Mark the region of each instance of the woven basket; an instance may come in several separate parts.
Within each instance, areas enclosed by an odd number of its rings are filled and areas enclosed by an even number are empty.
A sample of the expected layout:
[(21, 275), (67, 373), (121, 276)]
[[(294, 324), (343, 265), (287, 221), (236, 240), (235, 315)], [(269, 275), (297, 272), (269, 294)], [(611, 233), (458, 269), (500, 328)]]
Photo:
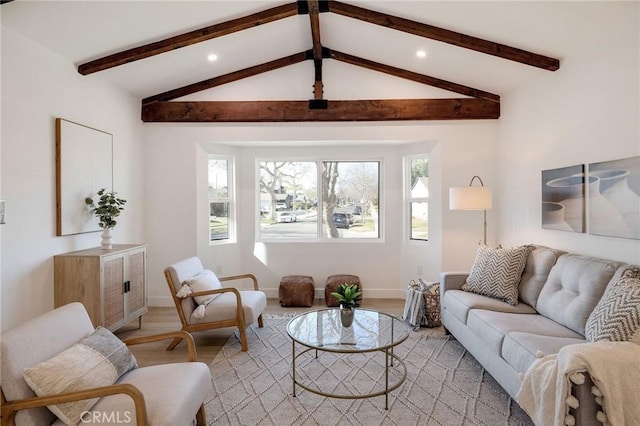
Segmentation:
[(409, 324), (416, 328), (421, 327), (435, 328), (441, 326), (440, 305), (440, 300), (439, 283), (433, 283), (421, 286), (426, 290), (419, 290), (420, 286), (412, 280), (407, 289), (407, 297), (403, 317)]
[(423, 295), (425, 306), (425, 312), (421, 326), (429, 327), (430, 328), (439, 327), (441, 323), (440, 298), (439, 283), (435, 290), (435, 293), (424, 292)]

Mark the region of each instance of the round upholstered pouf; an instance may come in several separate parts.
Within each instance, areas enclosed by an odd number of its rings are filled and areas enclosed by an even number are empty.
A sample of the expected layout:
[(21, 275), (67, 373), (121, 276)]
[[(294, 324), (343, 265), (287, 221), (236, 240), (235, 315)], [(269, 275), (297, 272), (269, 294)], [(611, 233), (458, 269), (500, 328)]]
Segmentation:
[[(338, 286), (341, 284), (356, 284), (360, 287), (360, 291), (362, 291), (362, 286), (359, 278), (357, 275), (345, 274), (339, 274), (335, 275), (332, 275), (327, 278), (325, 289), (325, 302), (328, 307), (335, 307), (339, 306), (338, 301), (330, 294), (336, 291)], [(362, 299), (361, 296), (360, 303)]]
[(286, 307), (309, 307), (313, 306), (315, 289), (313, 278), (311, 276), (297, 275), (289, 275), (282, 278), (279, 287), (279, 301), (281, 306)]

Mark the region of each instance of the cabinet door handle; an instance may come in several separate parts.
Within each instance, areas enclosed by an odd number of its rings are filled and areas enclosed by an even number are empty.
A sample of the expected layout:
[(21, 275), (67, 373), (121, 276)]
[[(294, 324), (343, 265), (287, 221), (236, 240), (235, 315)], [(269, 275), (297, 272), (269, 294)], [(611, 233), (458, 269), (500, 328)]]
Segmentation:
[(126, 293), (130, 291), (130, 281), (125, 281), (124, 284), (124, 292)]

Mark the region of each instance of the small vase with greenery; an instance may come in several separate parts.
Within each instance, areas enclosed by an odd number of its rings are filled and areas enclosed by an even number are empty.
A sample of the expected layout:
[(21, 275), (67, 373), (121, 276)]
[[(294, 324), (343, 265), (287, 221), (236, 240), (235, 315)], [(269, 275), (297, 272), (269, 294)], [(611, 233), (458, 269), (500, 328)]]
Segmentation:
[(112, 247), (110, 230), (116, 226), (117, 222), (115, 218), (119, 216), (124, 209), (125, 200), (116, 196), (116, 192), (112, 191), (107, 191), (104, 187), (97, 192), (97, 201), (96, 203), (92, 197), (87, 197), (84, 202), (89, 206), (89, 211), (97, 217), (99, 222), (99, 226), (103, 229), (103, 239), (102, 244), (103, 248), (111, 249)]
[(359, 306), (359, 301), (361, 298), (362, 292), (358, 284), (349, 283), (339, 284), (336, 291), (331, 293), (332, 296), (337, 299), (340, 305), (340, 315), (342, 324), (345, 328), (351, 326), (354, 318), (354, 312), (356, 307)]

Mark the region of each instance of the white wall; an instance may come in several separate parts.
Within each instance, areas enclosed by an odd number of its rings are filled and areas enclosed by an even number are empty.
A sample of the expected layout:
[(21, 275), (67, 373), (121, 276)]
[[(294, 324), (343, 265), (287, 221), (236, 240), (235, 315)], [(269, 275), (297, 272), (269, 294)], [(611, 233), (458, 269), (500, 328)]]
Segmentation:
[[(403, 297), (409, 279), (417, 278), (417, 267), (422, 266), (424, 279), (434, 281), (443, 268), (468, 268), (474, 254), (477, 241), (482, 238), (482, 224), (477, 212), (448, 212), (448, 186), (468, 185), (472, 174), (481, 174), (489, 186), (495, 182), (496, 168), (497, 125), (495, 121), (486, 122), (377, 124), (215, 125), (187, 125), (145, 124), (145, 137), (148, 163), (146, 181), (148, 214), (146, 231), (152, 254), (149, 259), (151, 305), (168, 305), (172, 303), (162, 273), (164, 267), (182, 258), (198, 255), (210, 269), (221, 266), (223, 276), (247, 271), (256, 274), (270, 297), (277, 297), (278, 282), (283, 275), (294, 274), (312, 275), (319, 295), (327, 276), (336, 273), (353, 273), (359, 275), (369, 297)], [(385, 176), (383, 222), (384, 242), (255, 243), (255, 159), (280, 155), (300, 157), (333, 155), (342, 158), (383, 158)], [(236, 155), (238, 171), (238, 244), (208, 245), (207, 153)], [(429, 150), (431, 161), (430, 177), (432, 203), (430, 240), (426, 243), (409, 243), (403, 239), (402, 208), (402, 157)], [(453, 241), (443, 241), (450, 233)]]
[(114, 232), (115, 243), (130, 243), (143, 242), (143, 220), (141, 134), (138, 101), (129, 95), (100, 82), (98, 77), (82, 77), (69, 62), (4, 27), (2, 33), (2, 143), (1, 198), (6, 200), (7, 224), (2, 226), (1, 328), (6, 329), (53, 308), (53, 258), (55, 254), (97, 246), (100, 242), (100, 233), (93, 233), (56, 237), (55, 138), (55, 118), (60, 117), (112, 133), (114, 142), (114, 189), (129, 202)]
[(597, 16), (603, 26), (596, 29), (577, 20), (572, 23), (571, 32), (577, 32), (579, 44), (574, 45), (569, 55), (561, 60), (560, 70), (554, 73), (546, 73), (502, 98), (502, 115), (500, 119), (500, 191), (495, 198), (501, 209), (500, 234), (502, 244), (509, 245), (534, 242), (574, 252), (620, 260), (640, 264), (640, 241), (542, 229), (541, 224), (541, 171), (575, 165), (640, 156), (640, 33), (640, 4), (636, 2), (617, 2), (613, 8), (610, 3), (580, 3), (576, 16)]
[[(351, 268), (362, 276), (371, 294), (401, 296), (408, 280), (417, 276), (417, 267), (422, 265), (425, 279), (435, 280), (441, 270), (466, 270), (471, 264), (477, 243), (482, 237), (482, 212), (448, 211), (448, 187), (467, 185), (472, 175), (479, 175), (494, 191), (494, 209), (488, 212), (489, 244), (539, 243), (581, 253), (640, 263), (640, 241), (544, 230), (540, 226), (540, 170), (640, 155), (639, 58), (639, 2), (575, 2), (574, 21), (566, 23), (574, 39), (557, 73), (542, 72), (510, 93), (503, 93), (501, 120), (483, 122), (212, 125), (139, 124), (139, 101), (101, 82), (99, 75), (80, 77), (73, 65), (5, 28), (2, 32), (2, 128), (0, 198), (7, 200), (7, 224), (1, 226), (1, 330), (8, 328), (53, 307), (53, 255), (98, 245), (99, 233), (55, 238), (55, 184), (54, 117), (62, 117), (114, 133), (115, 188), (130, 202), (115, 233), (115, 242), (149, 242), (149, 287), (151, 305), (169, 304), (169, 293), (161, 270), (176, 259), (198, 254), (209, 264), (222, 264), (224, 275), (250, 270), (257, 273), (272, 295), (282, 273), (305, 272), (320, 281), (334, 268)], [(391, 179), (385, 192), (388, 202), (399, 202), (400, 158), (422, 144), (431, 146), (431, 240), (425, 244), (405, 244), (400, 234), (401, 227), (390, 214), (385, 216), (386, 240), (377, 244), (272, 244), (261, 248), (260, 257), (270, 259), (266, 264), (257, 260), (253, 235), (253, 202), (252, 174), (254, 157), (287, 145), (301, 153), (300, 142), (337, 141), (353, 147), (340, 149), (349, 156), (361, 149), (384, 158)], [(207, 149), (237, 155), (243, 168), (239, 183), (240, 216), (243, 226), (238, 244), (209, 247), (201, 220), (206, 215), (205, 168)], [(342, 261), (354, 246), (366, 253), (366, 258), (347, 263)], [(307, 261), (294, 263), (289, 259), (303, 251)]]

